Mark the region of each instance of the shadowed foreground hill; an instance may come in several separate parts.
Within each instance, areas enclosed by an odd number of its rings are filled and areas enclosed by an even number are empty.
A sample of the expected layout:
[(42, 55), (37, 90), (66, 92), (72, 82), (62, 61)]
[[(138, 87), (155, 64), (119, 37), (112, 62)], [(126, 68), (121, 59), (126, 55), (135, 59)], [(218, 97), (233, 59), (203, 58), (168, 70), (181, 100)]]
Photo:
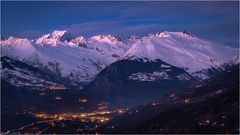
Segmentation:
[(171, 65), (160, 60), (151, 61), (147, 61), (142, 59), (136, 60), (121, 60), (114, 63), (109, 66), (100, 72), (96, 77), (93, 82), (89, 84), (86, 91), (89, 96), (96, 100), (110, 102), (112, 105), (128, 107), (135, 107), (139, 105), (159, 98), (167, 93), (175, 91), (184, 88), (193, 84), (197, 82), (196, 78), (192, 76), (182, 69)]
[(201, 82), (194, 87), (183, 92), (179, 93), (173, 93), (161, 100), (150, 103), (131, 110), (123, 116), (114, 119), (99, 129), (103, 132), (100, 133), (239, 133), (239, 69), (239, 65), (237, 65), (232, 68), (221, 73), (212, 78)]

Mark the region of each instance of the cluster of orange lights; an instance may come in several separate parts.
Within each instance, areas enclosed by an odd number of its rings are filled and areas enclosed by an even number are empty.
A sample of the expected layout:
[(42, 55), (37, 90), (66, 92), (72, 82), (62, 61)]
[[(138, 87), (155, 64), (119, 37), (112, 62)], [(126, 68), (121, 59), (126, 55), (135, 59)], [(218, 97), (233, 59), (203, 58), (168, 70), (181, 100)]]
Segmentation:
[(124, 109), (117, 109), (117, 111), (116, 109), (117, 113), (125, 113), (127, 111)]
[(100, 116), (99, 114), (99, 117), (96, 113), (94, 116), (91, 112), (91, 114), (83, 113), (70, 113), (54, 114), (38, 113), (39, 114), (35, 114), (33, 115), (37, 118), (47, 119), (64, 120), (80, 120), (82, 122), (105, 122), (109, 120), (110, 118), (104, 116)]
[(40, 113), (32, 114), (37, 118), (48, 119), (65, 120), (79, 120), (83, 122), (101, 122), (99, 123), (105, 122), (110, 120), (110, 116), (109, 118), (107, 115), (115, 113), (124, 113), (127, 111), (123, 109), (118, 109), (114, 111), (98, 111), (90, 113), (68, 113), (56, 114), (52, 114)]

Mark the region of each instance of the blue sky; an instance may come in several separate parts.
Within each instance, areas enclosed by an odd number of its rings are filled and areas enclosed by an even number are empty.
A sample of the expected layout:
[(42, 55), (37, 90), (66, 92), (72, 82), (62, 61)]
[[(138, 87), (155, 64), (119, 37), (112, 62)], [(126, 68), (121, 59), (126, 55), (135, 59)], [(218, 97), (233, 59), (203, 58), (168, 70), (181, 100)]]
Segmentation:
[(231, 2), (203, 2), (165, 2), (161, 1), (155, 2), (95, 2), (82, 2), (78, 1), (68, 2), (51, 2), (43, 1), (41, 2), (1, 2), (1, 35), (7, 37), (11, 35), (18, 37), (26, 37), (32, 39), (39, 37), (43, 34), (48, 33), (54, 30), (67, 30), (74, 35), (82, 35), (88, 37), (100, 34), (112, 34), (123, 38), (124, 37), (134, 34), (141, 36), (162, 31), (181, 31), (186, 30), (202, 38), (204, 38), (223, 44), (234, 47), (238, 47), (239, 41), (239, 1)]

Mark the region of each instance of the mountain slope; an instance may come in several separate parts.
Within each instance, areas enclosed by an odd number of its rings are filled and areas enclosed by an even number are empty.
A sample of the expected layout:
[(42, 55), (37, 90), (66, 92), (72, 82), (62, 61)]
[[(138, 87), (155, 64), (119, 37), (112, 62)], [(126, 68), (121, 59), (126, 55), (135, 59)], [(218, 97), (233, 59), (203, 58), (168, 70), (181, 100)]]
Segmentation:
[(217, 68), (226, 63), (232, 62), (235, 63), (240, 63), (233, 61), (238, 57), (239, 53), (239, 49), (236, 49), (224, 46), (205, 40), (196, 37), (189, 33), (185, 32), (162, 32), (155, 35), (151, 35), (144, 37), (139, 41), (134, 44), (126, 53), (126, 57), (134, 59), (135, 58), (147, 58), (151, 60), (160, 59), (165, 62), (181, 68), (187, 69), (186, 71), (191, 74), (204, 69), (208, 69), (213, 67)]
[(182, 69), (176, 67), (168, 64), (160, 60), (152, 61), (144, 61), (140, 59), (138, 60), (121, 60), (114, 63), (109, 66), (100, 72), (92, 82), (86, 87), (86, 91), (88, 95), (97, 101), (101, 101), (101, 100), (105, 101), (110, 102), (114, 105), (127, 106), (135, 106), (144, 102), (158, 98), (167, 93), (171, 91), (175, 91), (181, 88), (191, 84), (195, 82), (196, 80)]
[(31, 41), (26, 39), (22, 39), (11, 37), (5, 40), (1, 40), (2, 56), (6, 56), (20, 60), (29, 64), (36, 67), (40, 67), (47, 66), (50, 70), (52, 64), (59, 65), (61, 76), (68, 77), (75, 83), (85, 83), (91, 81), (94, 76), (105, 67), (120, 58), (124, 51), (126, 51), (121, 42), (116, 42), (116, 40), (112, 35), (105, 36), (101, 36), (101, 38), (94, 37), (86, 40), (82, 37), (73, 38), (65, 31), (56, 31), (45, 35), (35, 40)]
[[(116, 118), (111, 121), (104, 126), (100, 128), (101, 132), (99, 133), (145, 133), (149, 134), (156, 133), (219, 133), (239, 133), (239, 95), (239, 64), (219, 74), (214, 77), (201, 82), (193, 87), (184, 91), (176, 93), (172, 93), (165, 97), (160, 100), (154, 101), (151, 103), (143, 105), (134, 109), (129, 110), (127, 113), (122, 116)], [(113, 126), (115, 128), (107, 128)]]
[(2, 57), (1, 58), (1, 80), (3, 80), (7, 82), (16, 87), (19, 87), (31, 89), (35, 89), (40, 90), (48, 88), (49, 86), (56, 85), (61, 86), (65, 85), (67, 86), (71, 86), (71, 82), (67, 78), (61, 77), (60, 78), (57, 71), (52, 71), (47, 68), (38, 68), (21, 61), (17, 60), (4, 56)]

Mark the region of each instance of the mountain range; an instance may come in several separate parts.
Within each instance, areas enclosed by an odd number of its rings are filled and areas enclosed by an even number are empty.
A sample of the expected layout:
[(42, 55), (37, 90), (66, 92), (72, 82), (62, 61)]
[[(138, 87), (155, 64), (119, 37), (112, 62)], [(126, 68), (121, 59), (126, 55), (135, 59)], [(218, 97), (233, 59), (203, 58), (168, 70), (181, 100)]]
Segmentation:
[[(2, 51), (0, 55), (6, 57), (23, 62), (44, 72), (48, 71), (54, 74), (55, 78), (64, 78), (68, 80), (69, 84), (63, 83), (61, 85), (76, 86), (87, 84), (95, 79), (96, 75), (111, 64), (120, 60), (143, 60), (143, 62), (152, 62), (160, 60), (168, 64), (182, 69), (192, 76), (201, 79), (209, 78), (211, 75), (209, 71), (213, 69), (219, 71), (223, 70), (227, 66), (239, 63), (239, 49), (225, 46), (206, 40), (199, 38), (188, 32), (163, 32), (140, 37), (133, 35), (123, 39), (117, 37), (112, 35), (99, 35), (88, 38), (82, 36), (74, 37), (65, 30), (61, 31), (56, 30), (51, 33), (46, 34), (36, 39), (32, 40), (21, 38), (10, 37), (6, 39), (2, 38), (0, 42)], [(13, 69), (5, 68), (2, 67), (2, 75), (3, 79), (9, 79), (9, 74), (15, 76), (29, 78), (36, 78), (34, 74), (27, 73), (26, 69), (16, 68), (13, 72)], [(13, 85), (26, 84), (18, 80), (8, 80)], [(129, 78), (134, 78), (138, 81), (143, 76), (138, 73), (137, 78), (130, 74)], [(147, 72), (142, 74), (152, 74)]]

